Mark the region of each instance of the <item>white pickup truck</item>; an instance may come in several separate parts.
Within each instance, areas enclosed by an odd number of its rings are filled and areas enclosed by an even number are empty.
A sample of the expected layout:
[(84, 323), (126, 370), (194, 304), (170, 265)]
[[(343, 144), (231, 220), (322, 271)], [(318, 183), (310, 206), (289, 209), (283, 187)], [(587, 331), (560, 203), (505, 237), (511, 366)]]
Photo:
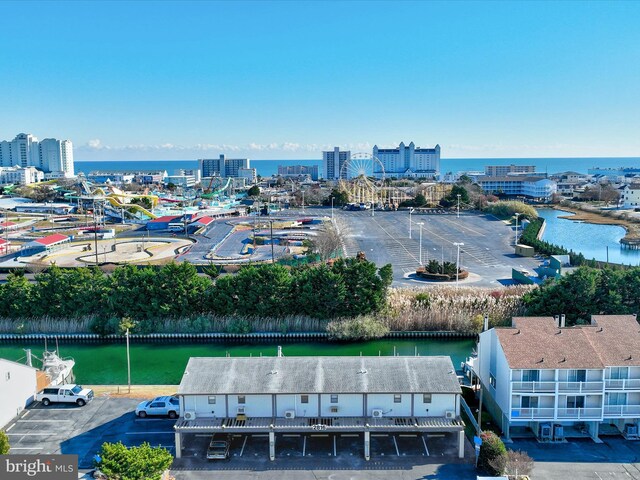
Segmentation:
[(83, 406), (94, 398), (94, 392), (90, 389), (83, 388), (81, 385), (69, 384), (53, 387), (49, 387), (36, 394), (35, 400), (42, 402), (43, 406), (47, 406), (54, 402), (76, 403), (79, 406)]

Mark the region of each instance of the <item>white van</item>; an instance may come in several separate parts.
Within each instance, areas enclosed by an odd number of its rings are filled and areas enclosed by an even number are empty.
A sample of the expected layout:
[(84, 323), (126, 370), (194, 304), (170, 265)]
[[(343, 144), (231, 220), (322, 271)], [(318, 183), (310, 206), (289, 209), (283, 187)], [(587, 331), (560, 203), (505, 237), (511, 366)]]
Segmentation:
[(54, 402), (74, 403), (79, 406), (83, 406), (94, 398), (94, 392), (90, 389), (86, 389), (79, 385), (71, 384), (53, 387), (49, 387), (36, 394), (35, 400), (42, 402), (43, 406), (47, 406)]

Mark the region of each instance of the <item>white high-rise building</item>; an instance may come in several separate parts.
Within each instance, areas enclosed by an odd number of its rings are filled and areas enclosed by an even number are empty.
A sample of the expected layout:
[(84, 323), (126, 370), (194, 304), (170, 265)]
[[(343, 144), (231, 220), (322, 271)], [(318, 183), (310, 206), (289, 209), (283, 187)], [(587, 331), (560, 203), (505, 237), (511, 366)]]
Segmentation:
[(342, 175), (342, 178), (346, 178), (346, 171), (343, 172), (343, 165), (351, 159), (351, 151), (341, 151), (338, 146), (331, 151), (323, 151), (323, 175), (325, 180), (338, 180)]
[[(385, 176), (394, 178), (403, 177), (410, 177), (417, 178), (421, 177), (432, 178), (438, 178), (440, 170), (440, 146), (437, 145), (433, 148), (416, 148), (412, 141), (407, 147), (402, 141), (398, 148), (386, 149), (378, 148), (376, 144), (373, 149), (373, 156), (379, 159), (384, 167)], [(380, 177), (383, 172), (374, 170), (374, 176)]]
[(218, 159), (198, 159), (202, 179), (215, 176), (226, 177), (239, 177), (239, 169), (250, 169), (250, 161), (248, 158), (234, 159), (226, 158), (225, 154), (221, 154)]
[(35, 167), (56, 178), (63, 177), (74, 177), (73, 145), (70, 140), (60, 140), (49, 138), (39, 142), (37, 138), (30, 134), (20, 133), (11, 141), (0, 141), (0, 167)]

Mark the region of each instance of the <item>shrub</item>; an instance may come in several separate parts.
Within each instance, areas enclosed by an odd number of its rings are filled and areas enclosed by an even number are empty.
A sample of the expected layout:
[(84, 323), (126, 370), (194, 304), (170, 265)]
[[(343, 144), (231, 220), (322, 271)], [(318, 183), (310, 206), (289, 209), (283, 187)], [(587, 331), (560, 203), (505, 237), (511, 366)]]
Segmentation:
[(499, 201), (494, 203), (490, 203), (486, 208), (487, 212), (501, 219), (507, 219), (513, 217), (517, 212), (523, 217), (532, 220), (538, 218), (537, 210), (531, 206), (519, 201)]
[(383, 337), (389, 333), (389, 327), (383, 322), (375, 318), (368, 316), (364, 316), (346, 320), (339, 320), (330, 322), (327, 326), (327, 331), (332, 339), (341, 340), (368, 340)]
[(10, 447), (9, 440), (7, 435), (4, 430), (0, 430), (0, 455), (5, 455), (9, 453)]
[(163, 472), (171, 466), (174, 457), (164, 448), (160, 447), (151, 447), (147, 442), (139, 446), (127, 447), (120, 442), (117, 443), (104, 443), (99, 454), (100, 460), (96, 465), (107, 477), (122, 480), (160, 480)]
[(497, 476), (502, 474), (502, 472), (495, 468), (494, 464), (499, 464), (507, 454), (507, 451), (505, 446), (501, 439), (493, 432), (489, 431), (485, 431), (479, 436), (482, 438), (482, 442), (478, 459), (478, 469), (491, 475)]
[(91, 332), (103, 336), (111, 335), (117, 333), (118, 333), (119, 324), (119, 320), (117, 318), (109, 317), (104, 317), (100, 316), (92, 319), (90, 324), (90, 328)]

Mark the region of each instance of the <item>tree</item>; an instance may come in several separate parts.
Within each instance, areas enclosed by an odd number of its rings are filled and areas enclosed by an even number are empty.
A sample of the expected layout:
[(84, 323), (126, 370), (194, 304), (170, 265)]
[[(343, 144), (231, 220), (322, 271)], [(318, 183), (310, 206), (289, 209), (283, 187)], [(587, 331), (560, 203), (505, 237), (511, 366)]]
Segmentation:
[(323, 205), (327, 206), (331, 206), (332, 203), (331, 200), (333, 197), (333, 205), (337, 207), (345, 205), (348, 203), (349, 199), (348, 193), (344, 191), (340, 190), (336, 188), (333, 188), (329, 196), (324, 199)]
[(255, 185), (248, 189), (247, 194), (250, 197), (256, 197), (260, 195), (260, 188), (256, 185)]
[(5, 431), (1, 430), (0, 431), (0, 455), (6, 455), (8, 454), (10, 449), (10, 445), (8, 437)]
[(458, 205), (458, 195), (460, 195), (460, 205), (462, 206), (469, 203), (469, 195), (467, 190), (464, 186), (460, 185), (454, 185), (449, 193), (445, 197), (440, 200), (440, 205), (446, 208)]
[(163, 447), (152, 447), (146, 442), (139, 446), (127, 447), (120, 442), (116, 443), (104, 443), (99, 454), (100, 459), (97, 463), (97, 468), (109, 478), (121, 480), (160, 480), (163, 472), (169, 468), (173, 461), (173, 456)]
[(325, 261), (332, 257), (335, 253), (339, 251), (342, 245), (340, 236), (332, 224), (326, 224), (325, 222), (324, 228), (318, 231), (316, 236), (312, 240), (316, 251), (320, 254), (321, 260)]
[(500, 474), (506, 475), (512, 477), (516, 480), (529, 476), (532, 473), (534, 462), (525, 452), (521, 451), (508, 450), (505, 455), (500, 455), (490, 462), (491, 466)]
[(296, 312), (316, 318), (330, 319), (341, 315), (341, 310), (346, 294), (346, 289), (343, 279), (326, 265), (321, 265), (316, 267), (304, 267), (295, 271), (292, 282), (292, 297), (296, 303)]
[(503, 459), (500, 457), (506, 457), (507, 452), (503, 442), (494, 432), (487, 430), (480, 434), (482, 441), (477, 464), (479, 470), (495, 476), (500, 475), (502, 472), (498, 469), (494, 467), (494, 464), (502, 465)]
[(150, 211), (153, 207), (153, 203), (152, 201), (149, 197), (145, 196), (138, 196), (140, 197), (135, 197), (131, 200), (131, 204), (139, 205), (140, 206)]

